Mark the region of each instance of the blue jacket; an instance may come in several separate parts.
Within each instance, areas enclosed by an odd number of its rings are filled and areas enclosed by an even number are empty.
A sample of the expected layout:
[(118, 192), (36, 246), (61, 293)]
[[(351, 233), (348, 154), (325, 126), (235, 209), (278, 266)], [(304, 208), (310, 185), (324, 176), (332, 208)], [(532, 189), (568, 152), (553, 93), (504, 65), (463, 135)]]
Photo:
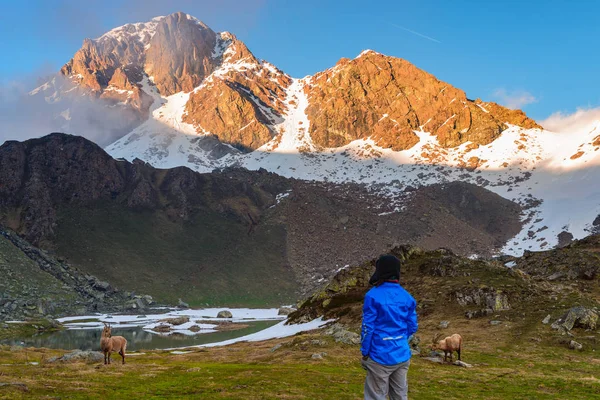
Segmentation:
[(363, 356), (368, 356), (377, 363), (384, 365), (395, 365), (411, 359), (411, 353), (408, 343), (408, 338), (416, 332), (418, 328), (416, 309), (416, 301), (403, 287), (396, 283), (385, 282), (380, 285), (371, 289), (365, 296), (363, 311), (363, 318), (361, 334), (361, 352)]

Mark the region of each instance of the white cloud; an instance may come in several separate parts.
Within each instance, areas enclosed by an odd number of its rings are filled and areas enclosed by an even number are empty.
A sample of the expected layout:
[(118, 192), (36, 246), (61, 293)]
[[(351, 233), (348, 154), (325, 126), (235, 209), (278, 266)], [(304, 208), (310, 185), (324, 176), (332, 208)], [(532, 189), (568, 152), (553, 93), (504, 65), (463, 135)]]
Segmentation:
[(580, 108), (575, 112), (571, 114), (564, 114), (561, 112), (554, 113), (544, 120), (540, 121), (540, 124), (546, 129), (556, 132), (575, 132), (585, 130), (592, 124), (597, 121), (600, 121), (600, 107), (596, 108)]
[(530, 93), (526, 91), (520, 90), (510, 91), (510, 92), (503, 88), (501, 88), (494, 91), (493, 96), (498, 102), (506, 107), (513, 109), (519, 109), (528, 104), (534, 103), (538, 101), (538, 99)]

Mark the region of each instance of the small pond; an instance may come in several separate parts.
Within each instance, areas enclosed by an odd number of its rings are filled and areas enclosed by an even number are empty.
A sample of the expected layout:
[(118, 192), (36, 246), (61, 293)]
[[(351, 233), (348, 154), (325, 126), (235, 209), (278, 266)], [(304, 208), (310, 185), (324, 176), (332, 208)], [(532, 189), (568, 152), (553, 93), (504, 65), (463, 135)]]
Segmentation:
[[(244, 336), (263, 330), (278, 323), (280, 321), (253, 321), (245, 323), (248, 327), (233, 331), (221, 331), (191, 335), (173, 333), (169, 335), (163, 335), (149, 332), (140, 327), (129, 327), (121, 328), (113, 326), (113, 335), (122, 335), (128, 340), (127, 350), (132, 351), (173, 348), (199, 345), (219, 342)], [(97, 329), (87, 329), (65, 330), (56, 332), (40, 334), (18, 340), (9, 340), (0, 342), (0, 344), (19, 345), (29, 347), (41, 347), (70, 350), (100, 350), (101, 327)]]
[[(163, 313), (150, 315), (113, 315), (109, 314), (59, 318), (67, 329), (17, 339), (0, 341), (0, 344), (33, 347), (42, 347), (69, 350), (99, 350), (102, 328), (105, 322), (112, 325), (112, 336), (123, 336), (128, 340), (127, 351), (163, 349), (193, 346), (220, 342), (238, 338), (262, 331), (282, 321), (285, 317), (279, 316), (276, 309), (224, 309), (232, 312), (232, 318), (216, 318), (220, 309), (203, 309), (201, 310), (167, 310)], [(172, 325), (163, 321), (181, 317), (189, 319), (188, 323)], [(220, 330), (217, 324), (226, 322), (232, 326), (239, 324), (240, 329)], [(159, 325), (168, 325), (171, 331), (159, 333), (153, 329)], [(193, 333), (189, 328), (194, 325), (203, 329)]]

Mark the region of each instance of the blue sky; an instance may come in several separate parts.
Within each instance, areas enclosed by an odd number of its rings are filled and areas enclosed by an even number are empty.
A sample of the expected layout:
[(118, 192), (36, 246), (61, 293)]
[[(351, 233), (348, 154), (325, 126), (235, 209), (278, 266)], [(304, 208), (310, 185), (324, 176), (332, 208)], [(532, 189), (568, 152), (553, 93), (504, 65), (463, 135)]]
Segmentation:
[(180, 10), (196, 16), (217, 31), (228, 30), (237, 35), (258, 57), (266, 59), (293, 76), (300, 77), (331, 67), (342, 57), (354, 57), (367, 47), (388, 55), (404, 58), (449, 83), (466, 91), (468, 97), (497, 101), (508, 106), (523, 108), (533, 118), (541, 120), (556, 112), (572, 113), (581, 108), (600, 107), (600, 55), (598, 43), (600, 39), (600, 2), (591, 0), (569, 1), (546, 0), (512, 1), (412, 1), (244, 0), (170, 0), (104, 0), (97, 4), (83, 1), (33, 0), (12, 1), (2, 0), (0, 19), (0, 51), (4, 58), (0, 66), (0, 83), (5, 87), (26, 81), (35, 85), (35, 78), (58, 70), (80, 46), (85, 37), (96, 37), (116, 26), (129, 22), (137, 22)]

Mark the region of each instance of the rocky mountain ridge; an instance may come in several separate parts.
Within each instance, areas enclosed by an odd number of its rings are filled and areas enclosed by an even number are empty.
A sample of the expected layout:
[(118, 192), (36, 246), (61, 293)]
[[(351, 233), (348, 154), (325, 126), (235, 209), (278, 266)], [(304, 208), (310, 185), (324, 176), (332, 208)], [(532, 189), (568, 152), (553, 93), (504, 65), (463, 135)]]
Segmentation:
[[(144, 23), (130, 24), (117, 28), (96, 39), (86, 39), (82, 47), (61, 70), (60, 75), (85, 94), (110, 101), (112, 106), (139, 112), (139, 121), (147, 119), (151, 98), (141, 82), (148, 78), (162, 97), (193, 92), (186, 103), (183, 121), (192, 124), (198, 134), (214, 134), (222, 142), (247, 150), (256, 150), (283, 132), (274, 128), (286, 110), (285, 102), (292, 79), (271, 65), (254, 57), (245, 45), (229, 32), (216, 33), (203, 23), (190, 15), (179, 12)], [(373, 51), (366, 51), (354, 60), (343, 59), (334, 67), (302, 81), (302, 90), (308, 98), (307, 116), (310, 122), (308, 134), (316, 145), (322, 147), (340, 147), (356, 139), (372, 138), (380, 147), (402, 150), (412, 147), (419, 140), (412, 130), (424, 128), (436, 135), (443, 146), (453, 147), (468, 141), (487, 145), (508, 127), (505, 123), (531, 128), (539, 126), (521, 112), (509, 110), (494, 104), (485, 112), (479, 103), (468, 100), (463, 92), (437, 79), (404, 60), (385, 56)], [(32, 93), (57, 90), (47, 84)], [(55, 93), (58, 97), (70, 89), (59, 88)]]
[(254, 171), (232, 168), (201, 174), (184, 167), (160, 170), (138, 159), (132, 163), (112, 158), (98, 146), (84, 138), (57, 133), (38, 139), (0, 145), (0, 223), (34, 244), (63, 257), (83, 271), (124, 289), (151, 294), (158, 301), (176, 303), (179, 297), (191, 304), (280, 304), (293, 301), (354, 260), (371, 258), (395, 243), (413, 243), (428, 248), (447, 246), (462, 254), (490, 254), (521, 229), (519, 206), (475, 185), (458, 182), (413, 189), (399, 194), (396, 200), (402, 203), (403, 212), (393, 212), (396, 206), (365, 185), (314, 182), (285, 178), (264, 170)]
[[(502, 252), (521, 255), (525, 250), (545, 250), (563, 243), (562, 237), (581, 238), (597, 229), (595, 222), (600, 214), (599, 192), (593, 178), (600, 167), (600, 122), (567, 135), (546, 131), (520, 111), (508, 109), (492, 102), (469, 99), (465, 93), (404, 60), (368, 50), (320, 73), (300, 79), (292, 78), (267, 62), (257, 59), (241, 41), (228, 32), (217, 33), (187, 14), (177, 13), (145, 23), (129, 24), (115, 29), (99, 38), (88, 41), (56, 78), (32, 92), (32, 96), (48, 103), (65, 123), (60, 130), (76, 133), (94, 132), (94, 137), (113, 157), (131, 160), (138, 158), (158, 168), (187, 167), (202, 172), (234, 166), (257, 170), (261, 168), (287, 177), (340, 183), (349, 182), (368, 184), (390, 197), (409, 188), (458, 181), (481, 185), (508, 199), (519, 203), (526, 211), (523, 230), (505, 245)], [(81, 106), (91, 97), (103, 103), (102, 112)], [(574, 214), (567, 205), (574, 196), (577, 205)], [(87, 123), (82, 125), (76, 115), (84, 115)]]

